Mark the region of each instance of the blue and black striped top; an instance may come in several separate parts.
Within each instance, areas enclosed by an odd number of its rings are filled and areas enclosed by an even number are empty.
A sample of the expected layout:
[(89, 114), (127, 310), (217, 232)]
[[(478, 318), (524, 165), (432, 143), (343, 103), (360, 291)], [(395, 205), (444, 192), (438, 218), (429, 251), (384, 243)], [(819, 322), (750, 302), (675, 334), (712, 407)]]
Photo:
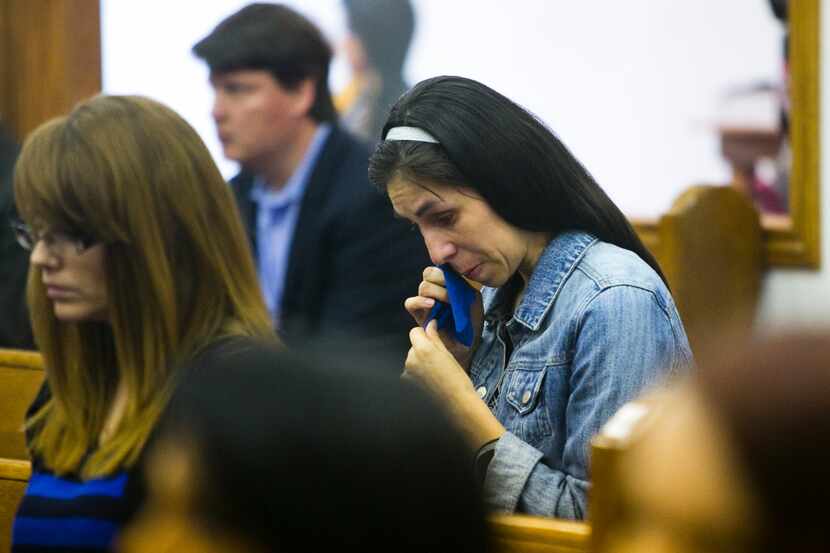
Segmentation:
[[(31, 477), (12, 527), (12, 553), (58, 552), (65, 553), (110, 551), (117, 533), (134, 514), (142, 503), (145, 495), (141, 460), (128, 470), (118, 472), (107, 477), (83, 480), (74, 476), (56, 476), (37, 459), (33, 459)], [(32, 414), (49, 399), (48, 389), (45, 385), (28, 411)]]
[(95, 552), (110, 551), (117, 532), (132, 515), (141, 502), (141, 494), (137, 494), (130, 484), (131, 472), (121, 472), (106, 478), (99, 478), (83, 481), (71, 478), (55, 476), (47, 471), (38, 470), (33, 473), (14, 522), (12, 533), (12, 553), (57, 551), (66, 552)]
[[(146, 457), (143, 453), (132, 467), (103, 478), (85, 480), (72, 476), (58, 477), (37, 458), (33, 459), (33, 471), (29, 484), (19, 507), (12, 529), (12, 553), (58, 552), (63, 553), (110, 551), (121, 529), (136, 513), (146, 499), (146, 484), (144, 478), (144, 461)], [(269, 347), (248, 338), (235, 337), (217, 340), (198, 354), (184, 370), (184, 374), (196, 374), (203, 370), (209, 370), (211, 362), (217, 358), (253, 347)], [(46, 403), (50, 396), (48, 385), (44, 385), (27, 413), (27, 419)], [(152, 434), (144, 451), (149, 450), (154, 439)]]

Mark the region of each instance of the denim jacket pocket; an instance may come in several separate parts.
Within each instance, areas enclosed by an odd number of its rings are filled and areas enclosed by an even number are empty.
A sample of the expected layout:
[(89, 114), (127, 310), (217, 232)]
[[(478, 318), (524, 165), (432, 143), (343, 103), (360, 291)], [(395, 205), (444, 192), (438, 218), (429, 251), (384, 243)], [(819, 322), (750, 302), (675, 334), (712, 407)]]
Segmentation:
[(545, 391), (544, 384), (547, 367), (540, 370), (513, 369), (508, 376), (507, 387), (505, 391), (505, 400), (508, 406), (506, 410), (506, 428), (521, 439), (534, 446), (538, 446), (542, 440), (550, 436), (552, 432), (552, 428), (544, 395)]

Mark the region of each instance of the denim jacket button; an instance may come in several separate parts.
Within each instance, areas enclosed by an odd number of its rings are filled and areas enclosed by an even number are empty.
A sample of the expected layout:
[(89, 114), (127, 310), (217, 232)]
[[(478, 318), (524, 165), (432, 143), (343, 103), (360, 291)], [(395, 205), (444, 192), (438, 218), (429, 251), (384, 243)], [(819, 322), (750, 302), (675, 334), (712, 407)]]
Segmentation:
[(486, 396), (487, 392), (487, 390), (485, 386), (480, 386), (477, 390), (478, 395), (482, 398), (483, 398)]
[(523, 393), (521, 400), (522, 404), (526, 404), (530, 401), (531, 397), (531, 391), (527, 390)]

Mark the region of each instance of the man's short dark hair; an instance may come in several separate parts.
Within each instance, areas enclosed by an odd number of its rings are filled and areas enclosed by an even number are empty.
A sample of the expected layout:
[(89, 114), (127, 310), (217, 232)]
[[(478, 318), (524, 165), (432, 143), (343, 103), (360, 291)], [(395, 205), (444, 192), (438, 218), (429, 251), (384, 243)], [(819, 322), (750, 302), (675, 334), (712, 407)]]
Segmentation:
[(318, 122), (336, 121), (336, 113), (328, 86), (328, 74), (332, 51), (319, 29), (310, 21), (297, 12), (283, 5), (263, 3), (255, 3), (247, 6), (220, 22), (213, 31), (193, 47), (193, 53), (207, 63), (212, 73), (223, 73), (236, 70), (249, 69), (267, 70), (284, 88), (295, 89), (304, 79), (311, 78), (316, 82), (314, 103), (308, 114)]

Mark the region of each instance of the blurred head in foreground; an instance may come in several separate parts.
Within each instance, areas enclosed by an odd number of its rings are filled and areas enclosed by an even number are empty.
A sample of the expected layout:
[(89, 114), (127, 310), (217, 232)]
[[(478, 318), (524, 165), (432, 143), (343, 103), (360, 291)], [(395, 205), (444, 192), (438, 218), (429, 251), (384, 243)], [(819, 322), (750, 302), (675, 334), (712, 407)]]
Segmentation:
[(613, 531), (608, 551), (683, 552), (762, 552), (785, 551), (814, 552), (830, 550), (830, 536), (825, 528), (825, 506), (830, 498), (830, 483), (825, 475), (830, 464), (830, 335), (802, 335), (775, 339), (718, 363), (702, 366), (695, 380), (670, 393), (658, 407), (659, 412), (623, 463), (621, 476), (623, 509), (627, 514)]
[(149, 499), (146, 508), (122, 540), (121, 552), (166, 551), (322, 551), (351, 546), (361, 551), (487, 551), (483, 506), (472, 472), (472, 454), (441, 410), (418, 390), (394, 377), (352, 366), (340, 359), (336, 362), (281, 352), (229, 356), (199, 374), (198, 386), (185, 386), (173, 405), (152, 448), (148, 464)]

